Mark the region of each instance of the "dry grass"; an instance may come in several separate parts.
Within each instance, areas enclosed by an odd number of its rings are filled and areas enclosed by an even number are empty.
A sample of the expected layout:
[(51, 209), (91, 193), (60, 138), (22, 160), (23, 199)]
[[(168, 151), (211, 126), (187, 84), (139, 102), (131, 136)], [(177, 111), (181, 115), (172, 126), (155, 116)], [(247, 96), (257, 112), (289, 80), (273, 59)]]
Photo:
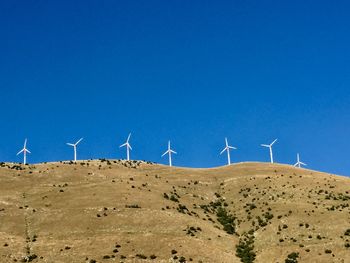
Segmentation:
[[(293, 252), (299, 253), (298, 262), (350, 262), (350, 248), (345, 247), (350, 237), (343, 234), (350, 228), (350, 178), (342, 177), (283, 165), (260, 163), (244, 163), (212, 169), (195, 169), (175, 168), (140, 162), (95, 160), (78, 162), (77, 164), (55, 163), (22, 166), (23, 171), (13, 164), (2, 164), (0, 170), (0, 262), (20, 262), (27, 257), (36, 255), (32, 262), (109, 262), (181, 262), (184, 258), (188, 262), (241, 262), (236, 255), (236, 246), (248, 230), (254, 238), (255, 262), (285, 262), (287, 255)], [(219, 201), (222, 208), (229, 214), (235, 217), (235, 231), (233, 235), (226, 233), (217, 218), (216, 211), (209, 203)], [(164, 197), (164, 192), (169, 197), (174, 196), (174, 202)], [(204, 206), (210, 207), (206, 212)]]

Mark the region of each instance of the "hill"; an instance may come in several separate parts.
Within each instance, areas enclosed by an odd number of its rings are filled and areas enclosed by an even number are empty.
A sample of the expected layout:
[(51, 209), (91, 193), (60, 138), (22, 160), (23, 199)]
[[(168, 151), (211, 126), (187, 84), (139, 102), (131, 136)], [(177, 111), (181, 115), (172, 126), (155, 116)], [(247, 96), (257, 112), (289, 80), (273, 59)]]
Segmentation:
[(50, 163), (25, 166), (11, 163), (0, 163), (0, 262), (178, 262), (290, 262), (350, 262), (350, 178), (277, 164), (257, 163), (244, 163), (209, 169), (195, 169), (171, 167), (138, 161), (104, 160)]

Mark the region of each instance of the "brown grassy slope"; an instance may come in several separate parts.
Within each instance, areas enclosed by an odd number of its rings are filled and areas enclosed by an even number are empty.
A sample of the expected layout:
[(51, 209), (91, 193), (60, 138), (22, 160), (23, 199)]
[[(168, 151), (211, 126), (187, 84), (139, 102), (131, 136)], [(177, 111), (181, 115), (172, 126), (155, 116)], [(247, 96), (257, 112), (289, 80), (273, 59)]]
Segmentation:
[[(12, 164), (3, 164), (0, 168), (0, 262), (15, 262), (31, 255), (37, 255), (33, 262), (106, 262), (179, 262), (184, 259), (189, 262), (241, 262), (236, 255), (236, 246), (248, 230), (254, 238), (255, 262), (284, 262), (288, 254), (295, 252), (299, 253), (298, 262), (350, 262), (350, 248), (345, 247), (350, 237), (344, 234), (350, 227), (350, 178), (316, 172), (284, 165), (260, 163), (245, 163), (211, 169), (195, 169), (175, 168), (139, 162), (109, 161), (82, 161), (77, 164), (55, 163), (21, 166), (25, 170), (16, 170), (17, 166)], [(235, 216), (235, 231), (233, 235), (225, 232), (217, 217), (213, 202)], [(174, 201), (167, 198), (173, 196)], [(151, 259), (151, 254), (157, 258)]]

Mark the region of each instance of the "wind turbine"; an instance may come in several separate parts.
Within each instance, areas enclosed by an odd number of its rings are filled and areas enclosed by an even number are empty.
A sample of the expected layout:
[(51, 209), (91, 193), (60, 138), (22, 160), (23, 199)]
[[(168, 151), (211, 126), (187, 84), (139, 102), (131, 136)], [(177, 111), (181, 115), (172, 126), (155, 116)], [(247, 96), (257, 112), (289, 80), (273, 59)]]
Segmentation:
[(230, 149), (236, 149), (234, 150), (238, 149), (235, 147), (229, 146), (227, 138), (225, 138), (225, 144), (226, 144), (225, 148), (221, 151), (220, 155), (224, 153), (226, 151), (227, 151), (228, 165), (232, 164), (231, 163), (230, 156)]
[(120, 145), (120, 149), (122, 147), (126, 147), (127, 153), (127, 159), (129, 162), (130, 158), (130, 152), (128, 151), (132, 150), (132, 148), (130, 144), (129, 145), (130, 136), (131, 138), (131, 133), (129, 133), (127, 140), (124, 144)]
[(270, 152), (270, 155), (271, 163), (274, 163), (273, 156), (272, 148), (273, 144), (278, 140), (276, 138), (270, 145), (262, 144), (261, 145), (261, 146), (269, 148)]
[(302, 164), (303, 166), (307, 166), (308, 165), (300, 161), (299, 152), (297, 155), (297, 162), (298, 163), (294, 164), (294, 168), (295, 167), (301, 168)]
[(23, 149), (18, 152), (17, 155), (21, 154), (23, 152), (24, 159), (23, 164), (26, 165), (26, 154), (28, 153), (32, 153), (26, 148), (27, 140), (28, 139), (25, 139)]
[(74, 162), (78, 161), (77, 160), (77, 145), (84, 139), (82, 138), (78, 140), (75, 144), (71, 143), (67, 143), (67, 145), (72, 146), (74, 149)]
[(171, 168), (172, 164), (172, 160), (171, 155), (172, 153), (177, 154), (177, 152), (176, 152), (171, 149), (171, 144), (169, 140), (168, 143), (168, 149), (162, 156), (162, 157), (166, 155), (167, 153), (169, 156), (169, 165)]

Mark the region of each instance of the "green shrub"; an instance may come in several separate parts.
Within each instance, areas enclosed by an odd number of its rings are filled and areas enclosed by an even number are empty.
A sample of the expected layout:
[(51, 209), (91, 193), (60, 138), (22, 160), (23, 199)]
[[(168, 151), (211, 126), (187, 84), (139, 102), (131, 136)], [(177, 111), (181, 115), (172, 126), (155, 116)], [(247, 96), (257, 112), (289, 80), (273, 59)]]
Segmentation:
[(250, 236), (245, 236), (244, 238), (239, 240), (239, 244), (237, 245), (236, 246), (236, 256), (240, 258), (242, 263), (250, 263), (254, 262), (256, 255), (254, 251), (254, 236), (252, 235), (248, 235)]
[(235, 233), (235, 225), (234, 221), (235, 219), (232, 215), (228, 213), (226, 209), (222, 207), (219, 207), (217, 211), (217, 219), (222, 226), (223, 224), (224, 229), (227, 233), (232, 235), (233, 234)]
[(293, 252), (294, 253), (290, 253), (285, 260), (285, 263), (297, 263), (298, 261), (299, 253)]
[(136, 258), (137, 257), (141, 259), (147, 259), (147, 256), (146, 256), (142, 254), (136, 254)]
[(178, 198), (174, 195), (172, 194), (169, 199), (172, 201), (177, 202), (179, 202)]

